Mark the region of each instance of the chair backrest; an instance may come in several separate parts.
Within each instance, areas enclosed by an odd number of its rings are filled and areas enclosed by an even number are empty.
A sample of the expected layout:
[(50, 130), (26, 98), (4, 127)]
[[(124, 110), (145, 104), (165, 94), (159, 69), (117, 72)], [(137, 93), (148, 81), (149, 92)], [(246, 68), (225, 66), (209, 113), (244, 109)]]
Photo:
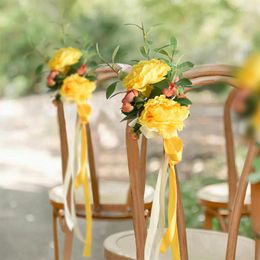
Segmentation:
[[(144, 249), (146, 237), (146, 231), (147, 227), (146, 222), (146, 217), (144, 211), (144, 185), (143, 178), (140, 182), (140, 175), (145, 177), (145, 170), (146, 160), (144, 160), (144, 154), (146, 154), (146, 142), (145, 137), (142, 137), (141, 153), (139, 149), (138, 141), (131, 137), (129, 126), (126, 127), (126, 136), (129, 172), (132, 193), (133, 211), (133, 221), (135, 234), (137, 255), (137, 259), (144, 260)], [(235, 201), (232, 206), (230, 221), (226, 259), (231, 260), (235, 259), (236, 244), (240, 220), (247, 186), (247, 177), (251, 170), (252, 161), (256, 153), (256, 147), (254, 143), (250, 143), (247, 156), (239, 183), (238, 189), (236, 189), (237, 177), (234, 157), (232, 128), (230, 128), (230, 118), (228, 115), (225, 119), (226, 124), (225, 128), (226, 136), (229, 141), (227, 144), (227, 156), (229, 168), (229, 173), (231, 177), (231, 200)], [(238, 86), (236, 81), (232, 75), (233, 67), (225, 65), (203, 65), (195, 68), (185, 73), (184, 76), (192, 81), (193, 86), (207, 86), (221, 82), (224, 82), (233, 87), (237, 88)], [(179, 187), (178, 177), (177, 179), (177, 194), (178, 198), (177, 205), (177, 213), (178, 231), (180, 243), (180, 252), (182, 260), (188, 260), (185, 221), (180, 190)], [(225, 109), (229, 109), (233, 97), (233, 93)], [(259, 227), (256, 223), (257, 231), (259, 237)], [(107, 75), (113, 73), (107, 69)], [(258, 242), (256, 246), (260, 246)], [(256, 252), (260, 252), (258, 248)]]
[[(64, 110), (64, 106), (62, 100), (58, 100), (54, 102), (57, 107), (58, 124), (59, 128), (60, 144), (61, 157), (62, 169), (62, 179), (64, 182), (68, 161), (68, 155), (69, 157), (68, 148), (68, 136), (66, 124), (66, 120)], [(88, 124), (86, 128), (86, 132), (88, 143), (88, 157), (90, 172), (90, 177), (92, 190), (93, 204), (94, 209), (98, 209), (100, 206), (99, 193), (98, 178), (96, 172), (94, 153), (91, 135), (90, 125)], [(67, 198), (69, 201), (70, 196), (69, 192), (68, 194), (68, 198)]]

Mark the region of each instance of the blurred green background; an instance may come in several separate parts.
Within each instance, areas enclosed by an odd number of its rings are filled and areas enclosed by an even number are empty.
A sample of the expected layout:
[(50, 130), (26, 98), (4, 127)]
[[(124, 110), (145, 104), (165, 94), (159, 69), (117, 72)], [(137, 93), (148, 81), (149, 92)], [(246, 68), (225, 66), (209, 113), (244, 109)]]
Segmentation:
[(239, 63), (249, 52), (254, 51), (260, 44), (260, 30), (258, 25), (260, 21), (260, 7), (259, 0), (209, 0), (205, 1), (185, 0), (94, 0), (90, 1), (80, 0), (48, 0), (44, 1), (30, 0), (0, 0), (0, 7), (1, 12), (0, 21), (0, 96), (16, 97), (34, 93), (45, 92), (44, 84), (40, 83), (34, 72), (37, 65), (41, 64), (47, 56), (52, 54), (55, 48), (68, 45), (82, 48), (88, 42), (98, 42), (104, 56), (109, 58), (115, 46), (119, 43), (122, 47), (117, 60), (128, 63), (130, 59), (137, 58), (137, 52), (142, 40), (140, 33), (135, 28), (123, 25), (127, 23), (139, 23), (143, 21), (148, 26), (156, 24), (162, 24), (154, 29), (154, 40), (159, 46), (168, 40), (173, 33), (178, 39), (179, 47), (185, 58), (192, 61), (196, 64), (203, 63)]

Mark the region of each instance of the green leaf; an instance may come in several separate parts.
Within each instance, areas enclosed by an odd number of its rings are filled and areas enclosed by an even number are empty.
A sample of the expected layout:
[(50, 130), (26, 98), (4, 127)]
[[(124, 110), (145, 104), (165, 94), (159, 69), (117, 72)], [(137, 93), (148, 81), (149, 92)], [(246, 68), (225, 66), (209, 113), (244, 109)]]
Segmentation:
[(192, 104), (192, 102), (187, 98), (179, 98), (175, 100), (175, 101), (184, 106), (187, 106)]
[(176, 85), (185, 87), (193, 85), (192, 84), (192, 83), (189, 79), (185, 78), (184, 78), (180, 79), (180, 80), (176, 82)]
[(110, 97), (114, 92), (116, 88), (118, 81), (114, 82), (107, 87), (106, 92), (106, 98), (109, 99)]
[(162, 49), (159, 51), (159, 53), (168, 57), (169, 57), (169, 54), (166, 50)]
[(89, 75), (85, 77), (91, 81), (95, 81), (96, 80), (96, 76), (90, 75)]
[(259, 183), (260, 181), (260, 172), (256, 172), (258, 173), (253, 173), (248, 176), (248, 181), (255, 184), (255, 183)]
[(140, 53), (141, 53), (143, 57), (147, 58), (148, 57), (146, 49), (143, 45), (141, 48), (140, 46)]
[(152, 90), (150, 94), (149, 99), (153, 98), (162, 94), (162, 89), (155, 86)]
[(155, 50), (153, 51), (158, 52), (163, 49), (167, 47), (171, 46), (171, 44), (168, 44), (161, 47), (153, 49)]
[(118, 45), (114, 50), (112, 56), (112, 63), (115, 63), (115, 59), (117, 54), (120, 47), (120, 45)]
[(194, 64), (188, 61), (184, 62), (179, 65), (178, 66), (178, 71), (179, 69), (182, 73), (191, 69), (192, 67), (193, 69)]
[(172, 36), (170, 39), (170, 42), (173, 49), (175, 50), (177, 46), (177, 41), (175, 37), (176, 36)]
[(155, 84), (154, 86), (162, 91), (163, 89), (168, 88), (169, 84), (169, 82), (165, 79)]
[(37, 66), (35, 70), (35, 74), (38, 75), (42, 72), (44, 65), (45, 64), (41, 64)]

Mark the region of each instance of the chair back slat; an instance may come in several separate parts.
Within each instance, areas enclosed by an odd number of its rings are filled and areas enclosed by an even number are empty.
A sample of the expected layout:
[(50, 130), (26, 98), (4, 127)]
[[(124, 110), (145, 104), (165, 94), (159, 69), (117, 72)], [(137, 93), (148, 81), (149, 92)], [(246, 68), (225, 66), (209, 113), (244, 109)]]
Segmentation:
[[(59, 100), (58, 99), (55, 103), (57, 107), (58, 122), (60, 139), (61, 158), (62, 164), (62, 178), (64, 182), (68, 162), (68, 158), (69, 154), (68, 149), (68, 138), (66, 126), (66, 121), (63, 102)], [(100, 205), (99, 196), (99, 192), (98, 179), (96, 173), (95, 162), (94, 153), (91, 134), (90, 126), (88, 123), (86, 130), (87, 137), (88, 143), (88, 157), (90, 173), (90, 178), (92, 190), (93, 199), (93, 203), (94, 209), (98, 209)], [(67, 196), (68, 202), (70, 199), (70, 188)]]
[(229, 208), (231, 209), (233, 204), (237, 188), (238, 177), (236, 164), (235, 157), (235, 150), (234, 139), (232, 125), (231, 111), (233, 102), (238, 92), (238, 90), (234, 89), (229, 94), (224, 106), (224, 126), (225, 142), (226, 152), (227, 164), (228, 176), (229, 198)]
[(255, 259), (258, 260), (260, 259), (260, 183), (256, 183), (258, 184), (251, 184), (251, 215), (254, 233), (255, 237), (256, 245), (255, 255)]
[(95, 160), (93, 145), (92, 139), (91, 132), (90, 124), (88, 124), (86, 129), (87, 133), (88, 149), (88, 157), (90, 173), (90, 179), (92, 191), (93, 203), (93, 209), (97, 212), (100, 208), (99, 186), (98, 181), (98, 177), (96, 173)]
[(254, 142), (252, 140), (249, 145), (249, 149), (246, 158), (243, 169), (242, 174), (239, 180), (239, 184), (237, 190), (231, 213), (228, 234), (228, 241), (226, 255), (226, 260), (235, 260), (237, 241), (239, 230), (240, 221), (244, 204), (248, 182), (247, 180), (248, 176), (252, 170), (252, 163), (257, 153), (257, 148)]
[(57, 107), (58, 124), (59, 128), (60, 144), (61, 155), (62, 169), (62, 178), (64, 182), (67, 167), (68, 159), (68, 143), (66, 126), (66, 122), (65, 118), (64, 111), (63, 103), (59, 100), (55, 101), (55, 103)]
[(144, 194), (145, 190), (146, 173), (146, 169), (147, 151), (147, 138), (144, 136), (142, 136), (141, 146), (140, 153), (140, 166), (139, 171), (140, 179), (141, 193)]
[(178, 232), (180, 251), (180, 256), (182, 260), (188, 260), (188, 253), (187, 244), (186, 229), (185, 218), (183, 205), (182, 201), (182, 197), (181, 193), (177, 167), (175, 167), (176, 176), (177, 192), (177, 218)]
[(144, 249), (147, 230), (144, 214), (144, 187), (141, 187), (140, 177), (139, 173), (140, 163), (138, 141), (132, 138), (132, 134), (127, 122), (126, 131), (126, 142), (128, 162), (129, 176), (131, 191), (132, 195), (133, 217), (133, 222), (135, 234), (136, 242), (135, 240), (136, 244), (137, 260), (144, 260)]

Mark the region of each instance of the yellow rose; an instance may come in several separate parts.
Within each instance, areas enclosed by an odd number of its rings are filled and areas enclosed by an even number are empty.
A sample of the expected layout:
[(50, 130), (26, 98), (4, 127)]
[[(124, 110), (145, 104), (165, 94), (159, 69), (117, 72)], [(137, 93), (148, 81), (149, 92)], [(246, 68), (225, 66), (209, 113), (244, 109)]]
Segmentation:
[(155, 97), (154, 99), (149, 99), (147, 103), (145, 104), (144, 109), (141, 114), (139, 118), (139, 123), (142, 125), (141, 130), (147, 131), (147, 129), (151, 131), (159, 134), (165, 139), (171, 138), (176, 136), (177, 132), (183, 129), (184, 124), (184, 120), (188, 118), (189, 112), (188, 107), (182, 106), (178, 103), (172, 100), (168, 99), (163, 95)]
[(83, 124), (86, 124), (89, 120), (89, 119), (91, 112), (91, 107), (87, 104), (81, 104), (83, 105), (78, 105), (77, 107), (77, 111), (80, 119)]
[(95, 89), (96, 87), (95, 82), (89, 80), (77, 74), (73, 74), (65, 79), (62, 86), (60, 90), (60, 94), (67, 100), (76, 102), (77, 104), (81, 104), (85, 103), (86, 99), (91, 97), (92, 93)]
[(237, 76), (238, 81), (241, 86), (252, 90), (255, 90), (260, 88), (260, 54), (259, 54), (251, 56), (247, 59), (244, 65), (238, 73)]
[(60, 72), (63, 73), (67, 71), (69, 67), (70, 66), (77, 63), (78, 62), (82, 55), (81, 50), (69, 47), (67, 48), (62, 48), (58, 50), (50, 60), (49, 59), (48, 65), (51, 70), (55, 70)]
[(129, 90), (135, 89), (144, 93), (149, 86), (149, 85), (154, 84), (163, 80), (165, 77), (167, 73), (171, 68), (164, 62), (156, 59), (151, 59), (153, 60), (144, 61), (140, 61), (138, 64), (134, 65), (132, 69), (126, 77), (124, 78), (123, 83), (126, 89)]

